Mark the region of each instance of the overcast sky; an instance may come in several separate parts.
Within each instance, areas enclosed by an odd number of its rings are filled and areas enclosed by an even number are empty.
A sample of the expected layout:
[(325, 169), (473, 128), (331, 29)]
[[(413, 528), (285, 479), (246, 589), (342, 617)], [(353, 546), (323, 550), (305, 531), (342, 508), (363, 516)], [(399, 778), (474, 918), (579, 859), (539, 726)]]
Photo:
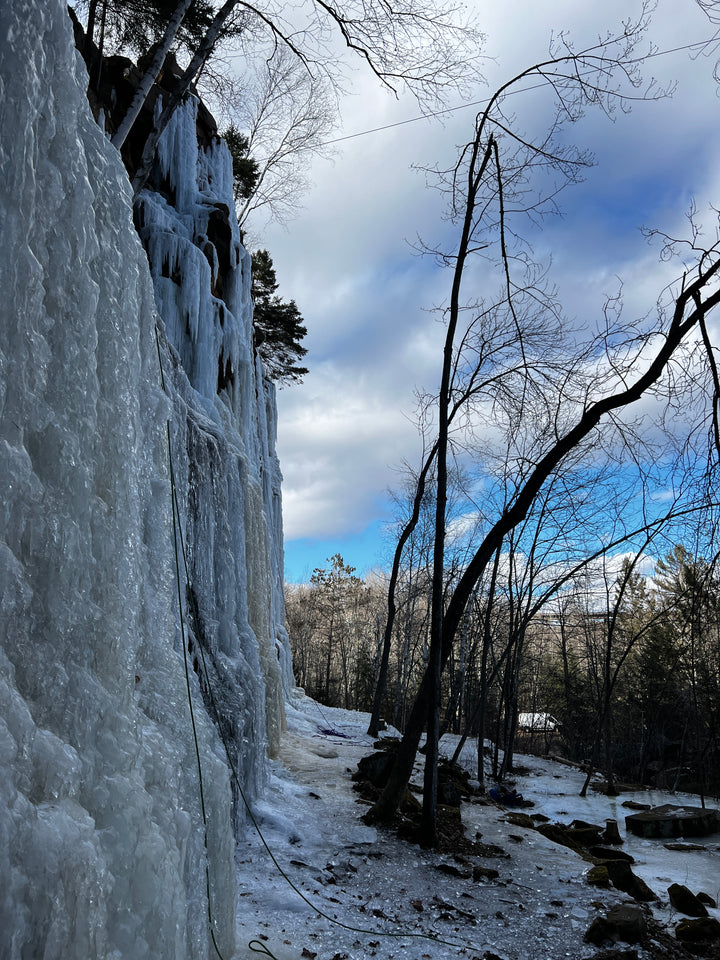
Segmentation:
[[(337, 551), (360, 572), (386, 565), (391, 549), (383, 530), (394, 514), (388, 491), (403, 484), (402, 462), (418, 464), (421, 450), (415, 419), (416, 390), (436, 388), (439, 377), (443, 330), (430, 310), (449, 295), (450, 275), (415, 253), (412, 244), (418, 236), (431, 243), (447, 234), (442, 199), (411, 166), (451, 163), (459, 145), (471, 137), (476, 108), (463, 108), (436, 120), (426, 119), (338, 142), (334, 159), (315, 159), (303, 210), (285, 227), (266, 227), (260, 242), (272, 252), (283, 296), (295, 299), (308, 326), (306, 365), (311, 369), (303, 385), (280, 390), (278, 451), (284, 476), (286, 580), (300, 583)], [(593, 151), (598, 161), (584, 184), (563, 195), (564, 218), (548, 223), (534, 241), (538, 256), (552, 255), (554, 277), (570, 316), (598, 318), (605, 297), (622, 277), (629, 308), (651, 308), (663, 284), (663, 268), (639, 230), (643, 226), (680, 231), (692, 197), (704, 210), (712, 200), (720, 206), (718, 177), (719, 103), (713, 75), (715, 56), (692, 57), (687, 50), (652, 58), (645, 74), (679, 82), (673, 99), (639, 104), (612, 123), (601, 115), (589, 115), (573, 130), (574, 142)], [(480, 5), (488, 84), (469, 99), (479, 100), (531, 62), (546, 57), (550, 32), (567, 29), (580, 46), (615, 28), (632, 10), (627, 1), (508, 0)], [(354, 73), (350, 93), (342, 102), (340, 138), (418, 116), (417, 107), (409, 97), (396, 101), (361, 71)], [(662, 52), (711, 36), (713, 28), (692, 0), (660, 0), (650, 38)], [(530, 109), (542, 112), (542, 103), (527, 101)]]

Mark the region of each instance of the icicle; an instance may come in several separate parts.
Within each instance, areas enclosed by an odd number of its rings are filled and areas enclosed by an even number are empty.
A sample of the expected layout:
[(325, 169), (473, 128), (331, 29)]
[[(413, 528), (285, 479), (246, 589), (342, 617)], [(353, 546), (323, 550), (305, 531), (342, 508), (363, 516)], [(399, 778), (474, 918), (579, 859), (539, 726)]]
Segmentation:
[[(181, 107), (161, 140), (157, 165), (167, 196), (143, 191), (136, 216), (152, 265), (152, 279), (132, 221), (128, 182), (117, 155), (90, 116), (65, 8), (59, 0), (27, 0), (0, 10), (0, 63), (4, 111), (14, 119), (2, 132), (0, 206), (6, 255), (0, 264), (2, 334), (0, 341), (0, 480), (3, 492), (0, 561), (0, 929), (19, 956), (199, 959), (211, 955), (204, 864), (209, 863), (214, 930), (223, 956), (234, 956), (235, 892), (230, 776), (217, 722), (207, 703), (207, 685), (213, 685), (228, 748), (250, 798), (258, 794), (266, 776), (266, 748), (275, 749), (283, 719), (281, 687), (289, 682), (287, 639), (283, 629), (280, 475), (274, 452), (274, 403), (253, 353), (248, 258), (231, 217), (226, 268), (192, 243), (222, 207), (233, 210), (230, 158), (220, 142), (198, 156), (195, 101)], [(167, 432), (169, 422), (180, 520), (190, 571), (181, 591), (188, 652), (209, 823), (207, 851), (202, 824), (193, 733), (190, 729), (175, 584)], [(219, 397), (218, 370), (222, 360), (233, 382)], [(161, 390), (155, 324), (167, 394)], [(222, 280), (222, 300), (211, 291)]]

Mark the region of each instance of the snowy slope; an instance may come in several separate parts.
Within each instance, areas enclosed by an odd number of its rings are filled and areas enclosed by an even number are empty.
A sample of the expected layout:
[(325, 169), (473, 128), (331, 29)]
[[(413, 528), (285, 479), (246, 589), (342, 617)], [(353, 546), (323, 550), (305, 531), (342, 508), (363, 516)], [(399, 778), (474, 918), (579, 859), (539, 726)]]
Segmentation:
[[(420, 850), (379, 829), (364, 826), (350, 777), (360, 757), (372, 751), (372, 741), (365, 732), (370, 715), (322, 707), (298, 692), (288, 705), (288, 729), (266, 798), (254, 805), (259, 827), (281, 868), (310, 902), (304, 901), (282, 877), (257, 836), (250, 835), (240, 849), (238, 922), (241, 957), (257, 956), (246, 945), (257, 938), (280, 960), (359, 960), (363, 958), (426, 960), (493, 955), (504, 960), (551, 960), (592, 958), (598, 951), (582, 939), (592, 919), (603, 909), (630, 899), (618, 891), (589, 886), (585, 879), (590, 863), (534, 831), (507, 823), (506, 810), (496, 805), (463, 804), (465, 835), (482, 834), (482, 842), (502, 847), (506, 855), (476, 861), (499, 872), (498, 879), (476, 882), (442, 873), (438, 866), (458, 867), (452, 856)], [(578, 795), (583, 779), (581, 772), (544, 758), (517, 757), (530, 772), (517, 779), (517, 789), (535, 805), (527, 810), (568, 824), (574, 817), (602, 825), (607, 818), (617, 818), (625, 842), (622, 848), (636, 859), (633, 869), (662, 898), (654, 913), (665, 925), (682, 919), (669, 908), (666, 889), (674, 881), (720, 898), (720, 834), (706, 839), (704, 851), (670, 852), (661, 843), (625, 835), (623, 797), (610, 799), (592, 791), (584, 801)], [(697, 799), (643, 791), (628, 795), (641, 802), (697, 803)], [(458, 739), (443, 738), (443, 753), (450, 755)], [(474, 746), (460, 759), (472, 771)], [(637, 947), (640, 959), (653, 955)]]

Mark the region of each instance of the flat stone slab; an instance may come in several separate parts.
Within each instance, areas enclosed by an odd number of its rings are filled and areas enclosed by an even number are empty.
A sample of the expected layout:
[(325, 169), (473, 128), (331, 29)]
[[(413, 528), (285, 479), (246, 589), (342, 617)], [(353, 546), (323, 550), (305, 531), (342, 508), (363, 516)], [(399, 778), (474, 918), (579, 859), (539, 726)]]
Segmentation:
[(707, 850), (707, 847), (703, 845), (691, 843), (676, 842), (664, 843), (665, 848), (672, 851), (684, 852), (703, 851)]
[(638, 837), (666, 839), (674, 837), (691, 837), (706, 836), (720, 830), (720, 820), (718, 810), (668, 804), (625, 816), (626, 829)]

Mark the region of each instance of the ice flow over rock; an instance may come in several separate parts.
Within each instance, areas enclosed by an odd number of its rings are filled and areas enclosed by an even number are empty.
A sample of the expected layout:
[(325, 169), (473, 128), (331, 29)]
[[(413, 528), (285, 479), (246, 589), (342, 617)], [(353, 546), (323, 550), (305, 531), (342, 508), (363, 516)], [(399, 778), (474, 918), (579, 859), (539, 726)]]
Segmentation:
[[(163, 140), (157, 174), (168, 190), (144, 192), (137, 209), (138, 226), (152, 261), (152, 274), (133, 223), (128, 179), (115, 153), (90, 115), (84, 92), (88, 80), (74, 48), (63, 0), (15, 0), (0, 6), (0, 291), (0, 517), (0, 956), (6, 958), (204, 958), (214, 954), (208, 921), (207, 868), (213, 935), (224, 957), (233, 956), (235, 899), (234, 836), (243, 816), (226, 758), (228, 752), (250, 797), (263, 785), (265, 749), (275, 749), (283, 720), (282, 687), (293, 683), (282, 606), (282, 542), (279, 468), (274, 454), (275, 400), (252, 350), (248, 260), (232, 216), (230, 159), (220, 144), (198, 150), (192, 101), (178, 114)], [(181, 530), (190, 575), (181, 567), (181, 600), (207, 816), (204, 829), (185, 675), (176, 586), (167, 426), (169, 422)]]

